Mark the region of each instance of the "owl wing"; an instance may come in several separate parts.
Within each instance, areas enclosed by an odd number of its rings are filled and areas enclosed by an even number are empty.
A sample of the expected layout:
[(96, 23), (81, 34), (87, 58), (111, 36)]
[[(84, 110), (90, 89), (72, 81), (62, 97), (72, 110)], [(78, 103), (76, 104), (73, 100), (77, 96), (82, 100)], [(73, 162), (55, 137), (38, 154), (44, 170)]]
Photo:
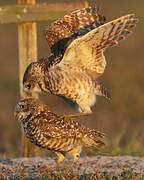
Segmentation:
[(45, 137), (61, 138), (64, 137), (75, 137), (73, 136), (81, 137), (82, 135), (82, 134), (84, 127), (77, 122), (73, 120), (66, 117), (66, 118), (63, 116), (59, 117), (56, 117), (51, 120), (47, 120), (49, 121), (46, 120), (49, 118), (43, 119), (43, 121), (39, 127), (41, 130), (41, 131)]
[(83, 35), (95, 28), (105, 23), (105, 17), (99, 14), (98, 13), (98, 8), (94, 7), (87, 7), (89, 8), (84, 8), (73, 12), (69, 14), (49, 25), (45, 30), (45, 36), (50, 46), (52, 54), (56, 55), (54, 56), (60, 56), (58, 55), (64, 54), (64, 52), (66, 48), (72, 41), (78, 37)]
[(131, 28), (134, 28), (137, 22), (137, 20), (134, 14), (128, 14), (130, 15), (123, 16), (117, 19), (103, 25), (91, 31), (85, 35), (75, 40), (70, 44), (66, 50), (63, 58), (58, 65), (61, 69), (67, 69), (79, 71), (84, 71), (88, 73), (92, 78), (96, 78), (100, 76), (104, 71), (106, 64), (105, 58), (103, 54), (104, 49), (105, 49), (110, 46), (117, 45), (119, 41), (125, 37), (125, 36), (131, 32)]

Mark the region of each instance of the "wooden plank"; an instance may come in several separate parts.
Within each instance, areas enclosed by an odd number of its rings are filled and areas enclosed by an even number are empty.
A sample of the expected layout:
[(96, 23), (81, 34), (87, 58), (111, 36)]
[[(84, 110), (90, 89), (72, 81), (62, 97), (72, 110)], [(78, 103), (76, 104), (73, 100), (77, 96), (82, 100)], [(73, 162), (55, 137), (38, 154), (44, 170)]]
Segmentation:
[[(22, 99), (27, 98), (26, 94), (23, 92), (23, 88), (22, 84), (23, 76), (24, 73), (26, 68), (31, 61), (36, 61), (37, 59), (37, 27), (35, 22), (30, 22), (32, 23), (24, 23), (18, 24), (18, 38), (19, 56), (19, 80), (20, 98)], [(24, 134), (23, 127), (22, 129), (22, 136), (21, 140), (22, 144), (22, 155), (26, 157), (35, 156), (37, 155), (37, 150), (39, 149), (27, 140)], [(19, 3), (34, 3), (35, 0), (18, 0)], [(37, 95), (36, 98), (38, 97)]]
[(61, 16), (65, 15), (66, 14), (71, 11), (84, 7), (84, 3), (77, 2), (73, 2), (73, 3), (68, 2), (66, 3), (58, 3), (40, 4), (28, 5), (24, 4), (20, 5), (1, 6), (0, 9), (0, 22), (1, 24), (6, 23), (19, 23), (37, 21), (53, 21)]

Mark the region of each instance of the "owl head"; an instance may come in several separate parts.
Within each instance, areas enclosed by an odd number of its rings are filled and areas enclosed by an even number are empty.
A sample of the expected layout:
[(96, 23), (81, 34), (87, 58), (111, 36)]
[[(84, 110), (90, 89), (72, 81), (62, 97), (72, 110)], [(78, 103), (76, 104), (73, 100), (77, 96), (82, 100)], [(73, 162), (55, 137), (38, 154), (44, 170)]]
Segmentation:
[(30, 117), (39, 115), (40, 114), (47, 109), (47, 106), (45, 105), (40, 101), (36, 99), (32, 98), (27, 98), (29, 99), (24, 99), (19, 101), (17, 105), (15, 107), (14, 111), (14, 115), (17, 119), (21, 121), (23, 120), (30, 119)]
[(42, 82), (44, 75), (44, 74), (41, 64), (38, 62), (31, 62), (33, 63), (29, 64), (25, 71), (23, 78), (23, 88), (24, 92), (30, 95), (32, 95), (34, 93), (38, 93), (42, 91), (41, 85), (42, 87)]

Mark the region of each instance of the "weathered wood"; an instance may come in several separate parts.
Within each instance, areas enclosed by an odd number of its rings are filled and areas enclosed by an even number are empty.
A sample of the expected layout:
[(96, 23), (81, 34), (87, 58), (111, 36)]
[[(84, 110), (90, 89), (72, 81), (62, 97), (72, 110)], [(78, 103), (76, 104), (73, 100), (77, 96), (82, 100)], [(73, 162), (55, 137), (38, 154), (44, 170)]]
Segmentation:
[(85, 1), (84, 2), (84, 7), (87, 8), (88, 8), (89, 5), (89, 1), (87, 0)]
[(66, 2), (68, 3), (57, 3), (41, 4), (27, 5), (23, 3), (22, 5), (18, 4), (19, 5), (4, 6), (0, 7), (0, 22), (1, 24), (6, 23), (19, 23), (37, 21), (52, 21), (66, 14), (71, 11), (84, 7), (84, 4), (77, 2), (70, 3)]
[[(24, 23), (18, 24), (18, 38), (19, 56), (19, 82), (20, 94), (20, 98), (23, 99), (27, 97), (25, 93), (24, 94), (22, 84), (23, 76), (24, 72), (29, 63), (30, 63), (37, 60), (37, 27), (35, 22), (30, 22), (32, 23)], [(33, 156), (37, 155), (37, 147), (30, 143), (25, 137), (23, 129), (22, 130), (22, 152), (23, 156), (30, 157), (28, 156)], [(22, 3), (30, 3), (31, 0), (18, 0), (19, 4)], [(34, 4), (34, 2), (36, 0), (32, 0)]]

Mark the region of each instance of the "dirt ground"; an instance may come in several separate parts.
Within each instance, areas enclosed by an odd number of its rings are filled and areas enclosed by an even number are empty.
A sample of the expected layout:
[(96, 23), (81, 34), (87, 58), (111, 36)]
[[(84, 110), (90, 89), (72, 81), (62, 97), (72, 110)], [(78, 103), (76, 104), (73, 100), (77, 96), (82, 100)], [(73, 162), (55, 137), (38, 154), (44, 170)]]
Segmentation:
[[(121, 156), (120, 156), (96, 156), (92, 157), (84, 157), (80, 158), (79, 162), (76, 166), (72, 167), (72, 160), (70, 159), (67, 160), (59, 166), (56, 170), (61, 173), (63, 173), (67, 169), (72, 169), (75, 174), (80, 175), (86, 173), (84, 174), (99, 173), (105, 173), (115, 175), (119, 175), (124, 171), (130, 171), (134, 173), (138, 173), (142, 175), (143, 177), (144, 173), (144, 157)], [(54, 163), (54, 160), (49, 158), (33, 157), (35, 158), (27, 158), (7, 159), (0, 159), (0, 175), (1, 179), (7, 178), (14, 179), (18, 179), (21, 177), (29, 178), (34, 179), (40, 176), (43, 172), (47, 171), (50, 166)]]

